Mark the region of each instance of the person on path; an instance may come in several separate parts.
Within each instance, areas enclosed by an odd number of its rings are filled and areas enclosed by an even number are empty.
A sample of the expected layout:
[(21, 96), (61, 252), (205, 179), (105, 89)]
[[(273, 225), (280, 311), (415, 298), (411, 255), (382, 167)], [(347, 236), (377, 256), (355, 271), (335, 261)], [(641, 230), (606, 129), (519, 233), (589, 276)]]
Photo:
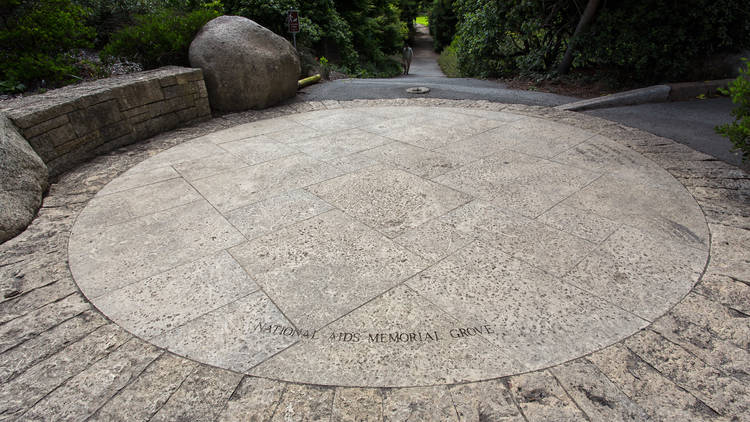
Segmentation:
[(408, 75), (410, 66), (413, 56), (413, 51), (411, 47), (407, 44), (406, 44), (403, 49), (402, 54), (402, 59), (404, 71), (404, 75)]

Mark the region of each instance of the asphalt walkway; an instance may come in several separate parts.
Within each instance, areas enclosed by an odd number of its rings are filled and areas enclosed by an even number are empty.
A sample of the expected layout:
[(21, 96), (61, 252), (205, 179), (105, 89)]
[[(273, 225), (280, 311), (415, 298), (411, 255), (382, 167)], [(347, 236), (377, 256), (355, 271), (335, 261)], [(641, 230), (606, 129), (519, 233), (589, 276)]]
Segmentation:
[(430, 35), (427, 26), (416, 24), (416, 33), (413, 47), (414, 56), (411, 65), (409, 75), (402, 76), (402, 78), (438, 77), (445, 77), (437, 62), (438, 54), (434, 52), (433, 45), (433, 39)]
[(722, 124), (732, 122), (731, 110), (735, 107), (729, 98), (716, 98), (712, 99), (643, 104), (586, 111), (584, 113), (614, 121), (672, 139), (727, 163), (740, 167), (746, 171), (750, 171), (750, 162), (742, 163), (741, 155), (737, 152), (732, 151), (732, 144), (728, 139), (716, 133), (715, 127)]

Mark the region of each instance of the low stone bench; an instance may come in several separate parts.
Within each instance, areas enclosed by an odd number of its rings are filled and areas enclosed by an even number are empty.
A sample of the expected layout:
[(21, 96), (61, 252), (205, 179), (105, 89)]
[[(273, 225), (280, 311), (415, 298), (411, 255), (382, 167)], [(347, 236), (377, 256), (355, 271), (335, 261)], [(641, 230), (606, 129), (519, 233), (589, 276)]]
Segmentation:
[(50, 91), (44, 94), (21, 98), (0, 104), (0, 111), (5, 113), (18, 128), (20, 132), (47, 165), (52, 177), (91, 157), (153, 136), (197, 120), (210, 118), (210, 107), (201, 69), (166, 67), (155, 70), (125, 75), (84, 83)]
[[(137, 142), (190, 123), (210, 118), (211, 112), (202, 70), (172, 66), (149, 71), (113, 77), (52, 90), (43, 94), (20, 98), (0, 103), (0, 112), (13, 122), (0, 124), (3, 143), (0, 147), (20, 151), (28, 148), (19, 145), (16, 129), (34, 150), (24, 152), (25, 158), (14, 159), (18, 152), (0, 151), (3, 161), (0, 167), (0, 197), (6, 198), (0, 209), (0, 243), (23, 230), (30, 222), (41, 203), (41, 193), (47, 187), (46, 173), (54, 177), (90, 158), (123, 146)], [(8, 174), (21, 168), (29, 169), (32, 162), (36, 162), (34, 169), (37, 189), (29, 189), (26, 182), (22, 188), (16, 181), (26, 175)], [(42, 162), (27, 157), (35, 152)]]

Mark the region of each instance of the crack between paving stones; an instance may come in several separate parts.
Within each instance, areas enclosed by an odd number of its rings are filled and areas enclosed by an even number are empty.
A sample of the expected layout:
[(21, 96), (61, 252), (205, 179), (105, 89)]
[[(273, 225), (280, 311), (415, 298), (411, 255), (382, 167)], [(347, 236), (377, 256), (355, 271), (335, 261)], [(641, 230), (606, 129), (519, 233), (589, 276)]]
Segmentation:
[(736, 308), (730, 304), (726, 304), (701, 292), (695, 291), (690, 291), (698, 296), (700, 296), (707, 300), (728, 309), (728, 313), (735, 313), (740, 315), (738, 316), (732, 315), (733, 317), (746, 318), (750, 318), (750, 316), (744, 311), (740, 310)]
[(566, 395), (571, 401), (574, 405), (581, 413), (586, 420), (590, 422), (593, 420), (591, 418), (573, 397), (568, 391), (558, 378), (553, 371), (549, 370), (545, 370), (545, 372), (549, 373), (555, 380), (559, 386)]
[[(682, 350), (694, 358), (701, 362), (707, 367), (712, 368), (725, 377), (733, 378), (740, 382), (744, 384), (745, 382), (744, 380), (737, 377), (731, 373), (729, 373), (720, 368), (713, 365), (680, 344), (670, 339), (658, 331), (652, 328), (649, 328), (649, 332), (650, 331), (656, 334), (667, 342)], [(696, 324), (688, 323), (692, 325)]]
[[(628, 346), (623, 343), (623, 347), (630, 353), (637, 358), (655, 372), (661, 377), (666, 380), (673, 385), (678, 389), (692, 397), (699, 403), (704, 406), (712, 412), (717, 416), (724, 416), (719, 412), (700, 399), (691, 392), (687, 388), (683, 387), (670, 377), (665, 374), (645, 359), (639, 354), (634, 351)], [(664, 337), (657, 333), (661, 338), (665, 338)], [(630, 374), (637, 378), (634, 374)]]
[(24, 262), (27, 259), (21, 259), (21, 260), (5, 263), (0, 264), (0, 268), (1, 268), (12, 265)]
[[(636, 402), (613, 380), (596, 364), (592, 361), (591, 361), (589, 357), (591, 354), (582, 358), (581, 358), (584, 362), (591, 366), (604, 378), (608, 381), (610, 385), (614, 387), (622, 396), (627, 398), (628, 402), (632, 405), (637, 407), (643, 414), (649, 414), (640, 404)], [(635, 374), (631, 373), (632, 376), (637, 379), (640, 380)]]
[(213, 422), (217, 422), (228, 407), (229, 402), (234, 395), (238, 390), (244, 379), (249, 377), (245, 374), (239, 379), (239, 380), (233, 389), (231, 394), (227, 396), (227, 398), (219, 412), (217, 412), (215, 417), (213, 418)]
[[(34, 403), (27, 408), (22, 414), (18, 415), (20, 419), (23, 416), (27, 413), (32, 410), (40, 403), (50, 396), (56, 391), (65, 385), (71, 380), (77, 376), (81, 374), (92, 367), (97, 363), (107, 358), (134, 339), (136, 338), (131, 335), (131, 338), (123, 342), (109, 353), (105, 354), (100, 358), (96, 360), (91, 362), (87, 367), (79, 371), (67, 378), (61, 382), (50, 391), (45, 394)], [(65, 348), (71, 347), (73, 343), (72, 343)], [(118, 328), (121, 327), (114, 325)], [(74, 343), (81, 341), (81, 340)]]
[[(441, 314), (455, 321), (462, 323), (464, 322), (462, 318), (457, 317), (451, 313), (445, 310), (440, 306), (436, 304), (431, 300), (404, 282), (404, 286), (421, 298)], [(483, 341), (487, 343), (487, 346), (492, 348), (501, 353), (503, 357), (510, 361), (514, 359), (505, 354), (500, 347), (500, 346), (494, 343), (483, 334), (476, 335)], [(454, 383), (452, 385), (466, 384), (478, 381), (466, 381)], [(464, 249), (475, 242), (471, 243), (458, 250)], [(410, 277), (407, 281), (412, 279), (414, 277)], [(524, 364), (524, 369), (528, 369), (525, 366)], [(449, 257), (447, 255), (444, 259)], [(468, 326), (469, 324), (463, 324)], [(437, 385), (443, 385), (442, 383)]]
[(280, 406), (284, 399), (284, 397), (288, 390), (288, 385), (290, 384), (285, 383), (283, 389), (275, 406), (274, 407), (273, 411), (269, 419), (271, 421), (273, 420), (275, 415), (278, 410), (279, 406)]
[(379, 405), (380, 409), (381, 422), (387, 422), (386, 419), (385, 407), (386, 393), (384, 389), (380, 388), (379, 387), (376, 391), (377, 394), (380, 399)]
[(229, 402), (234, 398), (243, 382), (245, 380), (251, 378), (247, 374), (243, 374), (239, 381), (225, 402), (222, 406), (221, 410), (219, 411), (214, 419), (213, 418), (214, 422), (218, 421), (224, 413), (228, 410)]
[[(292, 319), (289, 318), (281, 307), (274, 300), (267, 292), (260, 283), (258, 283), (255, 279), (250, 273), (231, 252), (227, 249), (226, 251), (234, 261), (240, 265), (240, 266), (250, 279), (254, 282), (258, 289), (253, 292), (254, 293), (258, 291), (262, 292), (263, 294), (273, 305), (292, 326), (293, 328), (297, 330), (299, 329)], [(236, 302), (236, 300), (230, 303)], [(246, 295), (242, 297), (249, 296)], [(297, 342), (293, 343), (296, 344)]]
[[(65, 343), (59, 345), (59, 347), (49, 352), (42, 355), (33, 361), (24, 369), (14, 374), (4, 382), (10, 382), (22, 375), (30, 369), (43, 361), (89, 336), (102, 327), (108, 324), (105, 320), (101, 325), (98, 325), (89, 331), (89, 330), (77, 337)], [(27, 342), (37, 338), (42, 334), (52, 330), (65, 323), (79, 317), (86, 312), (97, 312), (94, 310), (87, 310), (79, 314), (75, 315), (52, 327), (22, 342), (1, 353), (5, 354), (16, 348), (21, 346)]]
[(96, 416), (101, 410), (117, 396), (123, 391), (133, 384), (158, 360), (167, 353), (167, 352), (162, 349), (160, 353), (143, 368), (138, 374), (134, 376), (124, 385), (108, 398), (93, 412), (84, 419), (84, 421), (88, 421), (92, 418)]
[[(57, 327), (68, 320), (73, 318), (91, 309), (84, 309), (68, 317), (61, 321), (58, 321), (49, 327), (44, 329), (30, 337), (4, 350), (0, 351), (0, 355), (35, 337), (42, 333), (50, 330)], [(24, 317), (31, 317), (32, 313), (37, 311), (48, 306), (61, 302), (72, 296), (80, 294), (76, 291), (69, 294), (63, 297), (50, 302), (40, 307), (17, 318), (1, 323), (0, 324), (0, 328), (1, 328), (10, 323)], [(87, 300), (83, 302), (88, 303)]]
[(333, 418), (333, 414), (335, 401), (336, 395), (338, 392), (338, 388), (332, 388), (333, 392), (329, 409), (329, 417), (331, 421)]
[(525, 422), (529, 422), (528, 418), (523, 411), (518, 400), (511, 387), (510, 382), (510, 377), (500, 378), (500, 380), (508, 392), (511, 400), (515, 406), (521, 416)]
[[(153, 186), (162, 183), (171, 181), (182, 178), (184, 179), (180, 173), (172, 167), (172, 164), (167, 164), (160, 166), (156, 166), (152, 168), (148, 168), (144, 169), (144, 172), (151, 170), (159, 169), (169, 167), (173, 169), (178, 175), (148, 183), (106, 193), (100, 195), (100, 192), (111, 182), (119, 178), (125, 173), (125, 172), (113, 178), (96, 192), (89, 200), (80, 202), (78, 203), (89, 202), (96, 198), (106, 198), (114, 195), (126, 193), (134, 190)], [(141, 162), (144, 162), (151, 157), (148, 157)], [(134, 165), (132, 168), (127, 170), (128, 171), (135, 167)], [(169, 209), (179, 207), (176, 206)]]
[[(14, 301), (20, 301), (24, 297), (30, 294), (35, 291), (43, 288), (48, 287), (56, 283), (62, 279), (58, 278), (45, 284), (38, 285), (28, 290), (21, 292), (17, 295), (0, 300), (0, 306), (4, 306)], [(24, 313), (20, 314), (13, 318), (0, 323), (0, 326), (6, 323), (26, 315), (39, 309), (49, 304), (53, 303), (53, 301), (49, 301), (51, 302), (46, 302), (41, 305), (34, 308), (28, 309), (23, 310)], [(75, 290), (67, 294), (69, 295), (78, 291), (77, 289), (73, 289)], [(61, 299), (55, 299), (56, 301)]]
[(741, 279), (734, 276), (722, 273), (717, 273), (718, 275), (726, 277), (731, 279), (736, 282), (744, 284), (750, 287), (750, 281)]
[(252, 371), (259, 366), (271, 360), (277, 356), (297, 345), (302, 344), (300, 339), (284, 347), (278, 351), (270, 355), (261, 361), (257, 363), (249, 368), (243, 371), (247, 375), (259, 378), (270, 379), (268, 380), (288, 382), (277, 378), (247, 374)]
[[(346, 313), (338, 317), (317, 329), (318, 331), (324, 329), (329, 326), (353, 313), (368, 304), (382, 297), (389, 292), (401, 286), (404, 286), (410, 290), (415, 292), (417, 292), (405, 283), (413, 277), (415, 277), (448, 257), (447, 255), (436, 262), (412, 275), (406, 277), (398, 283), (389, 288), (352, 309)], [(244, 372), (250, 372), (262, 364), (272, 359), (302, 342), (298, 340), (290, 345), (272, 355), (248, 369)], [(438, 307), (435, 307), (444, 314), (450, 316), (454, 319), (460, 321), (460, 320), (447, 313)], [(351, 386), (354, 388), (372, 388), (367, 386)], [(470, 242), (470, 243), (459, 249), (460, 250), (467, 247), (474, 242)], [(497, 347), (485, 338), (482, 338), (493, 346)], [(269, 379), (276, 380), (275, 378), (263, 377)], [(435, 386), (440, 385), (444, 385), (442, 384), (436, 384)]]
[(148, 416), (147, 421), (151, 421), (169, 402), (172, 398), (183, 386), (187, 379), (194, 375), (201, 369), (201, 365), (196, 365), (196, 368), (183, 378), (179, 385), (172, 391), (164, 402)]
[[(228, 302), (221, 306), (209, 310), (168, 330), (159, 333), (150, 337), (141, 337), (120, 326), (114, 321), (111, 322), (135, 337), (144, 341), (150, 344), (154, 344), (152, 340), (158, 337), (174, 331), (190, 323), (207, 315), (208, 314), (222, 309), (260, 291), (262, 291), (261, 288), (242, 295), (229, 302)], [(174, 353), (175, 355), (187, 358), (192, 360), (193, 359)], [(166, 347), (156, 346), (166, 350), (170, 350)]]
[[(461, 420), (460, 413), (457, 407), (455, 398), (451, 389), (446, 386), (446, 391), (449, 395), (451, 399), (451, 403), (453, 407), (454, 411), (456, 415), (456, 421), (460, 421)], [(480, 414), (478, 407), (477, 409), (477, 413)]]

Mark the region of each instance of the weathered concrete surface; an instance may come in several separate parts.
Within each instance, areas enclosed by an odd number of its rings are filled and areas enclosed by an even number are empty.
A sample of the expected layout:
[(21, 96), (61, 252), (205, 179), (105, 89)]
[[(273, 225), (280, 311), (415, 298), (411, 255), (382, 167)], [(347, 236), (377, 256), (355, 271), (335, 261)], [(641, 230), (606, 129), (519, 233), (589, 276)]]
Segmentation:
[[(262, 112), (249, 112), (213, 120), (203, 125), (176, 131), (94, 160), (65, 175), (50, 188), (50, 194), (32, 225), (22, 234), (0, 246), (0, 280), (4, 289), (10, 286), (21, 294), (0, 302), (4, 322), (0, 323), (6, 351), (0, 353), (1, 360), (20, 363), (2, 376), (0, 420), (21, 420), (58, 414), (77, 421), (92, 415), (108, 421), (122, 415), (147, 421), (150, 417), (233, 420), (265, 419), (383, 419), (498, 420), (529, 420), (554, 414), (594, 420), (747, 420), (749, 343), (747, 304), (750, 214), (748, 202), (749, 176), (733, 167), (698, 154), (667, 139), (588, 116), (536, 107), (436, 100), (299, 103)], [(545, 119), (600, 133), (614, 140), (622, 153), (637, 152), (676, 177), (703, 209), (711, 232), (711, 260), (704, 276), (683, 300), (638, 335), (567, 363), (531, 373), (494, 380), (457, 385), (383, 389), (344, 389), (340, 387), (315, 387), (251, 377), (212, 368), (171, 355), (154, 353), (151, 347), (104, 319), (70, 287), (73, 280), (66, 266), (68, 240), (75, 218), (96, 193), (122, 172), (158, 152), (213, 131), (262, 118), (273, 118), (305, 111), (326, 110), (375, 105), (440, 106), (463, 107), (481, 116), (486, 110), (511, 112)], [(598, 220), (583, 220), (577, 229), (594, 240), (607, 225)], [(555, 214), (556, 222), (571, 218), (569, 210)], [(363, 162), (351, 159), (345, 163), (350, 169)], [(208, 398), (199, 404), (194, 397)]]
[[(628, 337), (668, 310), (690, 290), (707, 264), (708, 227), (698, 205), (677, 180), (645, 158), (592, 131), (516, 113), (441, 107), (373, 107), (302, 113), (240, 126), (187, 142), (140, 163), (102, 190), (80, 214), (69, 243), (69, 266), (78, 285), (91, 302), (115, 323), (167, 350), (211, 365), (252, 375), (312, 384), (357, 387), (409, 387), (493, 379), (562, 363)], [(165, 181), (154, 169), (174, 168), (179, 174)], [(282, 133), (307, 131), (308, 138), (290, 141)], [(127, 184), (132, 188), (114, 192), (112, 187)]]

